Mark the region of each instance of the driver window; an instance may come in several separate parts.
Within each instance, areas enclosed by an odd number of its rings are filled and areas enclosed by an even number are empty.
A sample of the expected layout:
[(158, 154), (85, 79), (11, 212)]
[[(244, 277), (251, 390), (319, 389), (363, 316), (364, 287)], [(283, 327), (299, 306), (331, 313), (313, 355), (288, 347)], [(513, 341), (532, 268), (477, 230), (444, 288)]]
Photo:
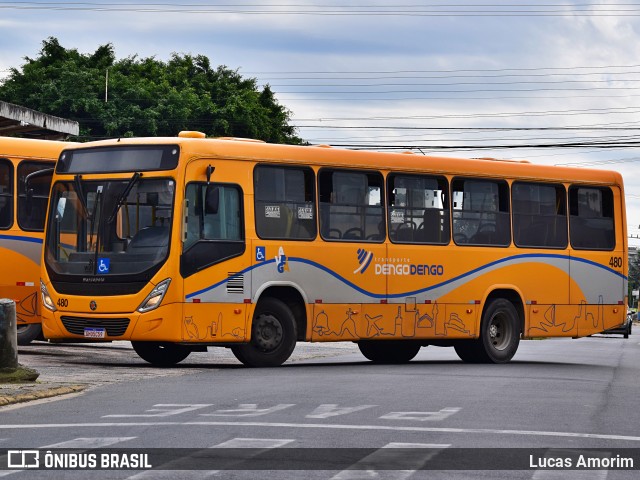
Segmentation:
[(228, 259), (242, 255), (245, 251), (243, 205), (243, 194), (241, 188), (236, 185), (213, 183), (189, 183), (186, 189), (186, 195), (187, 213), (184, 233), (183, 254), (181, 258), (180, 272), (185, 278), (205, 268)]
[[(241, 195), (238, 187), (229, 185), (212, 184), (208, 186), (204, 183), (200, 184), (193, 183), (188, 185), (186, 195), (188, 206), (186, 239), (184, 243), (184, 251), (188, 250), (192, 245), (201, 240), (218, 241), (239, 241), (243, 240), (241, 224)], [(209, 191), (209, 196), (216, 195), (218, 205), (214, 208), (207, 204), (207, 195)]]

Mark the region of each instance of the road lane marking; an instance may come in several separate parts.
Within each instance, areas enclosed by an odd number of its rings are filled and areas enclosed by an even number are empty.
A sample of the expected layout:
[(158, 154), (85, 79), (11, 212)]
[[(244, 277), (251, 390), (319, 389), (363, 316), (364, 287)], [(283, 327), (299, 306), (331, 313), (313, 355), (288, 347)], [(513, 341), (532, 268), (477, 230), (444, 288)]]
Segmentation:
[[(333, 476), (330, 480), (350, 480), (369, 479), (392, 480), (403, 480), (411, 476), (429, 462), (440, 450), (448, 448), (451, 444), (432, 444), (391, 442), (355, 463), (352, 467), (344, 470)], [(394, 470), (390, 469), (376, 470), (380, 464), (386, 468), (396, 463), (402, 465), (402, 469)], [(415, 449), (429, 449), (422, 455), (417, 455)], [(411, 449), (411, 455), (407, 457), (407, 450)]]
[(96, 449), (135, 439), (138, 437), (79, 437), (74, 439), (40, 447), (40, 449), (47, 448), (67, 448)]
[(376, 407), (378, 405), (363, 405), (352, 407), (339, 407), (338, 404), (320, 404), (312, 413), (305, 416), (307, 418), (328, 418), (334, 416), (344, 415), (370, 408)]
[(272, 407), (259, 409), (257, 404), (239, 404), (237, 409), (232, 409), (216, 410), (216, 413), (198, 414), (201, 416), (212, 416), (235, 417), (253, 417), (266, 415), (274, 412), (283, 410), (295, 406), (295, 404), (279, 404)]
[(444, 408), (437, 412), (390, 412), (380, 417), (381, 419), (398, 420), (436, 421), (441, 421), (460, 411), (462, 408), (457, 408)]
[[(197, 457), (198, 451), (191, 455), (183, 458), (166, 463), (160, 466), (165, 468), (141, 472), (127, 478), (127, 480), (142, 480), (147, 479), (162, 480), (164, 479), (173, 480), (177, 478), (186, 478), (199, 480), (208, 478), (220, 472), (219, 470), (188, 470), (172, 469), (171, 467), (181, 466), (191, 458)], [(249, 448), (254, 449), (243, 461), (261, 454), (270, 449), (282, 447), (296, 440), (292, 439), (280, 439), (234, 438), (227, 441), (214, 445), (209, 448)]]
[(286, 439), (252, 438), (235, 438), (219, 444), (211, 448), (244, 448), (261, 449), (261, 453), (269, 449), (282, 447), (295, 441), (295, 439)]
[(114, 414), (104, 415), (100, 418), (116, 418), (139, 417), (164, 417), (176, 415), (212, 406), (212, 404), (155, 404), (152, 409), (145, 410), (145, 412), (152, 412), (154, 413), (134, 414)]
[(264, 422), (246, 422), (202, 421), (174, 422), (101, 422), (79, 423), (31, 424), (0, 425), (0, 430), (8, 430), (58, 428), (85, 428), (148, 427), (157, 426), (161, 427), (174, 426), (194, 427), (192, 426), (213, 427), (222, 426), (311, 429), (315, 428), (324, 429), (374, 431), (390, 431), (423, 432), (450, 434), (481, 434), (574, 438), (613, 440), (640, 442), (640, 436), (570, 432), (525, 430), (491, 429), (473, 428), (475, 429), (413, 426), (326, 424), (304, 423)]

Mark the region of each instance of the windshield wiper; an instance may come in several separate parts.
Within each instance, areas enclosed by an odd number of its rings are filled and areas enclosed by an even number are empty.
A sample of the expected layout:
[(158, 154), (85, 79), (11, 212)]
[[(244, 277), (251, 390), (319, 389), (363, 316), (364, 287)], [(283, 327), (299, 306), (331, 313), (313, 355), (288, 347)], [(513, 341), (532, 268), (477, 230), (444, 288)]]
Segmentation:
[(114, 221), (118, 211), (122, 204), (126, 199), (128, 195), (134, 186), (142, 175), (141, 173), (135, 172), (129, 181), (126, 187), (120, 196), (119, 196), (114, 209), (107, 221), (107, 225)]
[[(90, 223), (89, 240), (89, 245), (92, 245), (95, 226), (97, 222), (96, 221), (97, 214), (98, 208), (103, 191), (103, 186), (98, 186), (96, 193), (96, 198), (94, 203), (92, 213), (91, 211), (89, 219)], [(96, 246), (95, 251), (98, 252), (98, 238), (96, 241)]]
[[(96, 224), (96, 218), (99, 205), (103, 193), (103, 189), (102, 185), (97, 187), (96, 196), (95, 203), (94, 203), (90, 221), (89, 244), (93, 243), (94, 228)], [(95, 250), (94, 254), (94, 275), (98, 273), (95, 270), (97, 268), (99, 251), (100, 239), (100, 231), (97, 232)]]
[(83, 190), (81, 177), (78, 173), (74, 177), (74, 181), (79, 200), (81, 205), (83, 209), (83, 212), (86, 218), (91, 219), (86, 201)]

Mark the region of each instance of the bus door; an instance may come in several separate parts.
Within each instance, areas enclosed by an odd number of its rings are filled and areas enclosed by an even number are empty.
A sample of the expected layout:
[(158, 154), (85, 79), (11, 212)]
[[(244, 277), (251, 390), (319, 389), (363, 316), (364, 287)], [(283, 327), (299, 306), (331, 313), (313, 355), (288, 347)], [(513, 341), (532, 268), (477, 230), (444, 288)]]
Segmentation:
[(579, 336), (583, 336), (622, 324), (626, 315), (624, 274), (627, 258), (624, 249), (625, 241), (624, 236), (621, 192), (619, 188), (575, 185), (569, 188), (570, 227), (571, 247), (571, 282), (570, 293)]
[(242, 176), (238, 175), (237, 164), (216, 160), (199, 160), (189, 163), (186, 169), (183, 202), (182, 249), (180, 269), (184, 284), (185, 303), (182, 324), (182, 337), (184, 342), (219, 343), (242, 342), (249, 339), (247, 322), (251, 280), (250, 275), (251, 254), (245, 243), (245, 207), (244, 186), (237, 182)]

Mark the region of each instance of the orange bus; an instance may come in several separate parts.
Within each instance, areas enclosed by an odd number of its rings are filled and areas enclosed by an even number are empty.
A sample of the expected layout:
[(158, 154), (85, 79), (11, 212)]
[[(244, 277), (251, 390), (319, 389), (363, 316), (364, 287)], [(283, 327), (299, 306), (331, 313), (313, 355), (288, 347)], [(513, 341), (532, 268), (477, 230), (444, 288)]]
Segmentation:
[(108, 140), (70, 147), (60, 154), (53, 181), (41, 272), (44, 335), (51, 340), (94, 341), (129, 340), (140, 357), (155, 365), (171, 365), (211, 346), (226, 346), (247, 366), (274, 366), (286, 362), (298, 341), (355, 341), (366, 358), (379, 363), (409, 362), (423, 345), (452, 346), (464, 362), (505, 363), (514, 356), (522, 337), (584, 337), (624, 323), (627, 303), (627, 238), (622, 175), (609, 171), (535, 165), (525, 162), (427, 157), (410, 154), (342, 150), (323, 146), (286, 146), (239, 139), (208, 139), (198, 132), (183, 132), (177, 137)]
[(56, 159), (62, 150), (69, 143), (53, 141), (0, 137), (0, 297), (13, 299), (16, 303), (17, 329), (18, 344), (26, 345), (41, 335), (39, 295), (40, 262), (44, 227), (50, 184)]

